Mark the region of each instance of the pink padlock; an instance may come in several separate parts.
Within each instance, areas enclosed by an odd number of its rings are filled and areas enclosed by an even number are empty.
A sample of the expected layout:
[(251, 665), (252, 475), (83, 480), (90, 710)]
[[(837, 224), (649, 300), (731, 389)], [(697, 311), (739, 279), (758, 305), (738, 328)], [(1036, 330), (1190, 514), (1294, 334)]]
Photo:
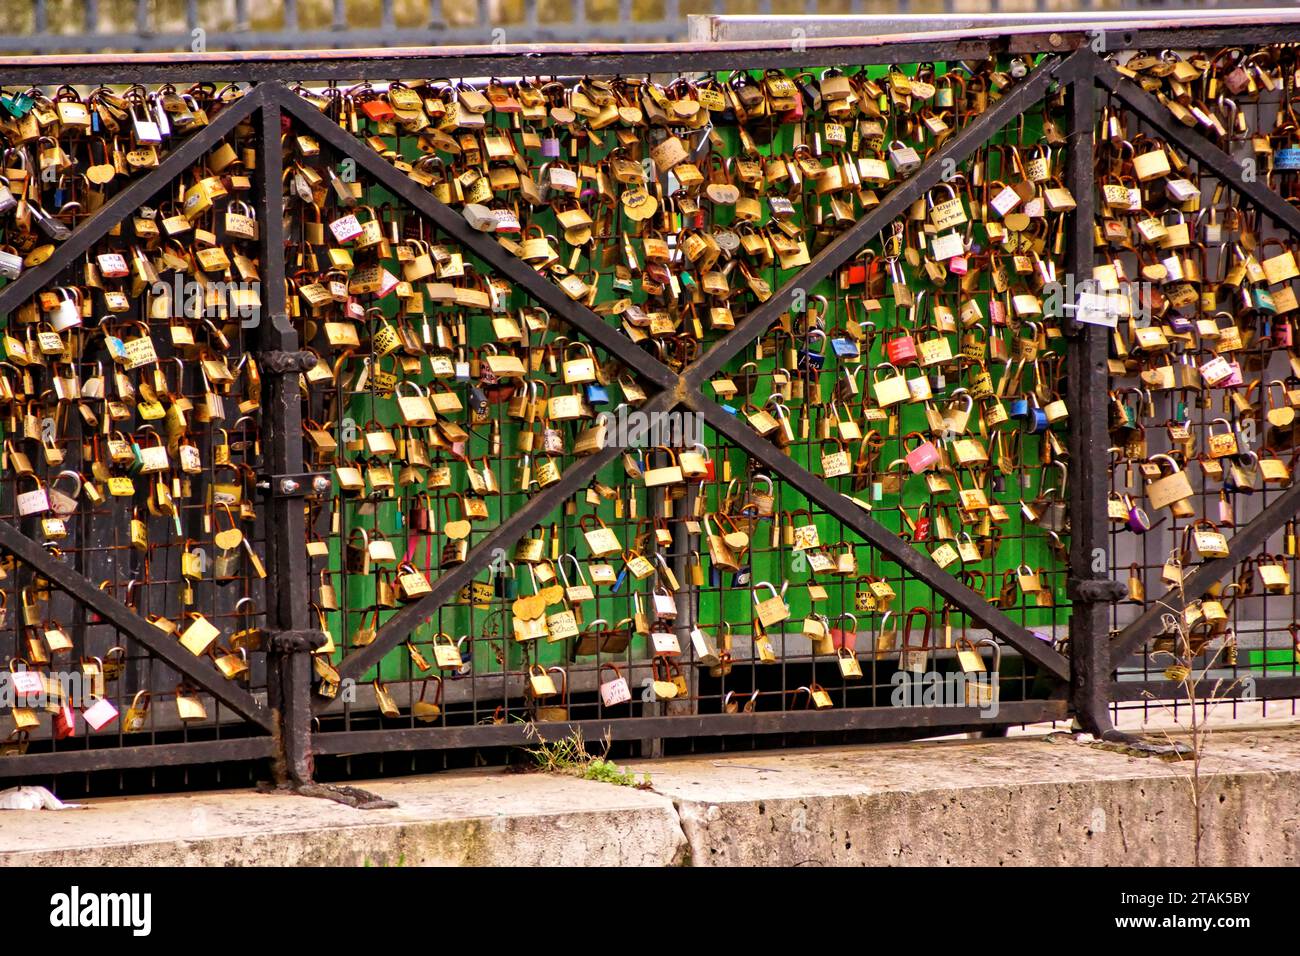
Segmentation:
[(911, 432), (906, 435), (903, 440), (904, 449), (908, 447), (907, 443), (914, 438), (920, 442), (915, 448), (908, 449), (905, 456), (906, 461), (913, 474), (919, 474), (930, 469), (940, 462), (940, 455), (938, 449), (933, 443), (918, 432)]
[(117, 718), (119, 713), (115, 706), (108, 700), (100, 697), (82, 711), (83, 720), (94, 730), (99, 731)]
[(837, 620), (842, 621), (847, 618), (851, 623), (851, 628), (832, 627), (830, 631), (833, 644), (836, 649), (846, 648), (850, 651), (856, 651), (857, 625), (857, 616), (849, 612), (843, 612)]
[(1281, 348), (1288, 348), (1292, 347), (1294, 339), (1293, 327), (1290, 318), (1283, 317), (1275, 320), (1272, 327), (1273, 346)]
[(1242, 369), (1239, 362), (1234, 359), (1228, 363), (1231, 369), (1229, 376), (1220, 383), (1220, 387), (1226, 388), (1239, 387), (1243, 385)]
[(601, 673), (607, 668), (611, 669), (615, 675), (613, 679), (600, 684), (600, 691), (603, 707), (610, 707), (629, 702), (631, 698), (631, 692), (626, 680), (621, 674), (617, 666), (611, 663), (604, 663), (599, 668)]

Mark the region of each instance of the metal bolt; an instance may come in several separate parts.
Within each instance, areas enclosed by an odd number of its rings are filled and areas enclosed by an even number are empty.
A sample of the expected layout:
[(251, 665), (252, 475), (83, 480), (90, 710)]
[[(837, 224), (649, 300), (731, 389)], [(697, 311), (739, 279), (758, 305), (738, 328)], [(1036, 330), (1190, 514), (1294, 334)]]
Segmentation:
[(330, 480), (326, 477), (322, 475), (317, 475), (313, 480), (313, 489), (318, 493), (325, 493), (330, 489), (331, 485)]
[(1049, 43), (1052, 47), (1059, 47), (1063, 42), (1063, 37), (1058, 33), (1055, 32), (1050, 34), (1048, 39)]
[(293, 494), (299, 489), (300, 485), (296, 480), (288, 478), (281, 479), (280, 488), (282, 494)]

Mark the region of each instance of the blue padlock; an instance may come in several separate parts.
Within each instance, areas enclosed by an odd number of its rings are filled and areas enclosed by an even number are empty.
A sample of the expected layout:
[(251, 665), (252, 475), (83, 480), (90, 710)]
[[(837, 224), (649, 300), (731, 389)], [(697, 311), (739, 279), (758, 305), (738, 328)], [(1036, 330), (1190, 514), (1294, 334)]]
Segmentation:
[(1030, 412), (1029, 404), (1027, 399), (1022, 397), (1013, 399), (1008, 404), (1008, 417), (1015, 419), (1023, 419), (1028, 417)]
[(0, 99), (7, 111), (15, 118), (21, 119), (29, 113), (34, 104), (33, 98), (26, 93), (22, 93), (12, 96), (5, 96)]
[[(824, 331), (814, 329), (807, 334), (805, 346), (801, 351), (799, 357), (799, 368), (810, 368), (819, 370), (824, 368), (826, 335)], [(820, 338), (821, 350), (814, 349), (813, 343), (814, 336)]]
[(1035, 406), (1032, 409), (1027, 421), (1029, 434), (1040, 434), (1046, 431), (1049, 425), (1045, 411), (1041, 407)]
[(124, 343), (120, 338), (105, 333), (104, 342), (111, 358), (115, 361), (122, 361), (126, 359), (126, 353)]
[(856, 358), (860, 356), (860, 350), (857, 342), (850, 338), (846, 337), (837, 337), (831, 340), (832, 349), (837, 357), (842, 358)]
[(1276, 151), (1273, 158), (1273, 170), (1278, 171), (1291, 171), (1300, 170), (1300, 148), (1290, 147)]
[(606, 386), (597, 382), (589, 383), (584, 386), (584, 392), (587, 402), (592, 405), (606, 405), (611, 401)]

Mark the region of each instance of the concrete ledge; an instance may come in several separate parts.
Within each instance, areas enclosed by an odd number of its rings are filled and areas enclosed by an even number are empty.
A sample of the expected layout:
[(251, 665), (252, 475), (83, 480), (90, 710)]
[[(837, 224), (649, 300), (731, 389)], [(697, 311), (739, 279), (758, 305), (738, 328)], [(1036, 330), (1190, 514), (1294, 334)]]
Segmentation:
[[(1192, 865), (1193, 861), (1193, 808), (1188, 765), (1127, 756), (1073, 743), (1025, 739), (912, 745), (728, 758), (655, 775), (656, 790), (674, 798), (695, 865), (843, 865), (1006, 866)], [(1300, 865), (1300, 731), (1214, 734), (1203, 763), (1203, 865)]]
[(670, 799), (649, 792), (563, 777), (490, 771), (364, 782), (362, 786), (398, 802), (398, 808), (363, 811), (320, 799), (245, 791), (223, 791), (184, 796), (135, 797), (87, 801), (89, 810), (0, 812), (0, 866), (141, 866), (318, 865), (367, 866), (668, 866), (681, 862), (687, 846)]
[[(564, 777), (485, 770), (358, 783), (400, 805), (393, 810), (359, 811), (324, 800), (243, 791), (95, 800), (86, 811), (0, 811), (0, 865), (592, 865), (1185, 865), (1193, 862), (1190, 766), (1095, 749), (1069, 740), (1029, 736), (997, 741), (951, 741), (805, 751), (767, 752), (629, 762), (631, 769), (652, 774), (654, 793)], [(1300, 865), (1300, 726), (1221, 730), (1212, 736), (1203, 765), (1203, 863), (1213, 865)]]

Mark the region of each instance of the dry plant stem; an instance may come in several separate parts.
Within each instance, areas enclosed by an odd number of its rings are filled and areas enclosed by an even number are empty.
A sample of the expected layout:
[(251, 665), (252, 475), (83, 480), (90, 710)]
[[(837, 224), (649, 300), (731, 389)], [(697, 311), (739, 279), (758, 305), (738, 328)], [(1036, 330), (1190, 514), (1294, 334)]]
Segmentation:
[[(1205, 698), (1201, 698), (1200, 685), (1217, 661), (1223, 645), (1211, 652), (1207, 650), (1205, 666), (1198, 673), (1193, 666), (1194, 656), (1185, 615), (1187, 601), (1181, 577), (1181, 562), (1176, 550), (1170, 559), (1179, 565), (1180, 577), (1176, 584), (1179, 606), (1162, 605), (1171, 612), (1169, 618), (1176, 633), (1174, 664), (1182, 669), (1184, 674), (1180, 682), (1191, 714), (1190, 721), (1191, 753), (1187, 754), (1172, 738), (1166, 729), (1161, 732), (1179, 764), (1190, 758), (1191, 770), (1188, 781), (1192, 796), (1193, 843), (1194, 865), (1200, 867), (1205, 826), (1202, 815), (1203, 785), (1201, 774), (1201, 767), (1210, 732), (1208, 720), (1209, 705), (1223, 700), (1236, 684), (1236, 680), (1223, 688), (1223, 680), (1218, 680)], [(1199, 706), (1206, 706), (1206, 718), (1203, 723), (1199, 714)], [(1168, 707), (1161, 701), (1160, 706), (1168, 712)]]

